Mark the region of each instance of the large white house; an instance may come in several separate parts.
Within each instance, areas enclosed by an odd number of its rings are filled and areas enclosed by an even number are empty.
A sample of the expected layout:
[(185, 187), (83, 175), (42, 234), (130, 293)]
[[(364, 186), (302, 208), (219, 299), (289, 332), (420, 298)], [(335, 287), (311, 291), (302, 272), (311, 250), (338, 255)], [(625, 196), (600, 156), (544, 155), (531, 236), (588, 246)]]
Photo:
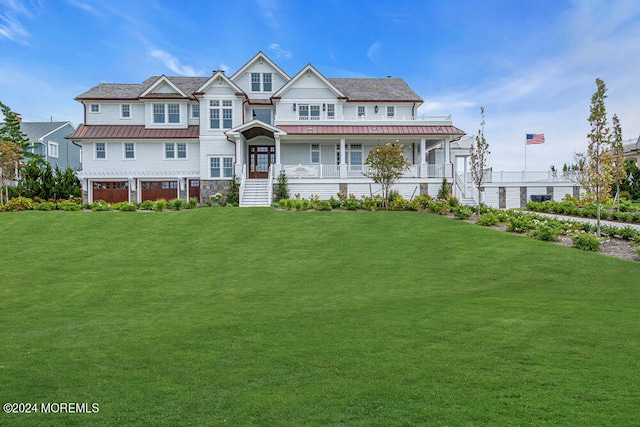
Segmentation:
[(459, 140), (465, 133), (454, 126), (450, 116), (420, 117), (416, 109), (424, 102), (401, 78), (327, 78), (309, 64), (292, 77), (260, 52), (231, 76), (216, 70), (211, 77), (152, 77), (139, 84), (100, 84), (75, 98), (84, 105), (84, 123), (68, 138), (82, 144), (82, 169), (79, 173), (85, 200), (136, 201), (195, 197), (204, 200), (219, 192), (224, 193), (235, 175), (241, 183), (241, 205), (270, 205), (273, 185), (281, 170), (287, 174), (291, 193), (306, 197), (316, 194), (324, 199), (341, 192), (367, 196), (380, 190), (363, 173), (368, 152), (378, 144), (399, 141), (412, 165), (395, 188), (406, 197), (426, 193), (435, 195), (445, 176), (455, 187), (457, 194), (464, 196), (466, 170), (456, 171), (457, 158), (468, 158), (469, 150)]

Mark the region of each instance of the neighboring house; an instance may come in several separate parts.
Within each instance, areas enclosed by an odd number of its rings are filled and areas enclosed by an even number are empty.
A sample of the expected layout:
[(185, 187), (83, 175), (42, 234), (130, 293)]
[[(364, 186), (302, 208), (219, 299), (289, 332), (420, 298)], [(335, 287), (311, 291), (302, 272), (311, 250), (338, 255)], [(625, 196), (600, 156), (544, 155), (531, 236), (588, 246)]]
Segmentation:
[(640, 166), (640, 136), (636, 139), (632, 139), (628, 140), (623, 143), (625, 158), (625, 160), (633, 160), (636, 165)]
[[(26, 136), (31, 145), (29, 151), (35, 154), (39, 154), (53, 167), (57, 166), (61, 169), (71, 168), (77, 171), (81, 166), (80, 153), (81, 147), (65, 138), (75, 132), (75, 127), (69, 122), (30, 122), (20, 121), (21, 130)], [(0, 123), (1, 127), (5, 123)]]
[(464, 187), (464, 171), (455, 171), (458, 158), (469, 158), (468, 146), (453, 143), (465, 134), (453, 125), (451, 116), (419, 117), (416, 110), (424, 101), (400, 78), (327, 78), (310, 64), (291, 77), (261, 51), (229, 78), (224, 71), (215, 71), (211, 77), (152, 77), (139, 84), (101, 84), (74, 98), (84, 105), (84, 122), (69, 139), (82, 144), (83, 168), (79, 173), (86, 200), (135, 201), (196, 197), (205, 201), (218, 192), (226, 192), (233, 175), (241, 181), (241, 205), (270, 205), (272, 186), (281, 170), (288, 175), (291, 195), (329, 197), (340, 192), (360, 196), (378, 192), (379, 188), (363, 175), (367, 155), (378, 143), (400, 141), (412, 166), (394, 188), (406, 197), (425, 193), (436, 195), (444, 176), (454, 185), (458, 195)]

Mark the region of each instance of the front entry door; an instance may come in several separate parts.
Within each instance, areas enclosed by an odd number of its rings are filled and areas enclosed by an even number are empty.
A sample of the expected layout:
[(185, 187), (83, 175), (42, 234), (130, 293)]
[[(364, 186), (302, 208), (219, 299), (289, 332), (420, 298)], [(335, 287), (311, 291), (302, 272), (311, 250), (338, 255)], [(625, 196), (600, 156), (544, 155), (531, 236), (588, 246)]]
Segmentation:
[(275, 146), (249, 146), (249, 178), (268, 178), (268, 174), (270, 165), (275, 163)]

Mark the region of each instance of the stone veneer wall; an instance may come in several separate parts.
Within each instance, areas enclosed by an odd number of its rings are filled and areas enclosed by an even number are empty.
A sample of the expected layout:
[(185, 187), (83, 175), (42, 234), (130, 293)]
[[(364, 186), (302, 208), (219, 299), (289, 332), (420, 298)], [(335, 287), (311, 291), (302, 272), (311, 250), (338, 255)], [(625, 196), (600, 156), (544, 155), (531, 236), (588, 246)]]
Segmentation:
[(520, 207), (523, 208), (525, 207), (528, 201), (527, 192), (527, 187), (520, 187)]
[(499, 208), (501, 209), (505, 209), (506, 207), (506, 187), (499, 187)]
[(137, 191), (133, 190), (129, 189), (130, 193), (130, 199), (131, 203), (136, 202), (137, 200)]
[(346, 196), (348, 193), (348, 184), (344, 183), (340, 183), (339, 186), (339, 193), (340, 193)]
[(218, 193), (222, 194), (221, 202), (225, 202), (228, 193), (230, 188), (230, 180), (200, 180), (200, 198), (202, 202), (207, 202), (211, 201), (211, 197)]
[(551, 196), (551, 200), (554, 200), (554, 187), (552, 186), (547, 186), (547, 195), (549, 195)]
[(580, 186), (573, 186), (573, 197), (579, 198), (580, 196)]
[(81, 195), (83, 204), (84, 203), (88, 203), (88, 191), (84, 190), (82, 190), (82, 194)]
[(419, 187), (420, 195), (429, 195), (428, 190), (428, 183), (419, 183)]

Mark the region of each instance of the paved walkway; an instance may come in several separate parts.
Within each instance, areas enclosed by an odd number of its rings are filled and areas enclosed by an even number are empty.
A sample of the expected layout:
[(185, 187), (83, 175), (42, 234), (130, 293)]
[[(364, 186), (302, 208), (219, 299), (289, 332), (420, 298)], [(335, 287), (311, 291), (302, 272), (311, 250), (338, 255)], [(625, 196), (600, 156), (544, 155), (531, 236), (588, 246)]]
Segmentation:
[[(532, 213), (562, 220), (567, 220), (586, 223), (596, 224), (598, 220), (591, 218), (579, 217), (575, 216), (571, 216), (555, 214), (530, 211), (522, 211), (525, 212)], [(640, 231), (640, 224), (606, 220), (600, 220), (601, 225), (607, 225), (619, 227), (629, 226), (639, 231)]]

